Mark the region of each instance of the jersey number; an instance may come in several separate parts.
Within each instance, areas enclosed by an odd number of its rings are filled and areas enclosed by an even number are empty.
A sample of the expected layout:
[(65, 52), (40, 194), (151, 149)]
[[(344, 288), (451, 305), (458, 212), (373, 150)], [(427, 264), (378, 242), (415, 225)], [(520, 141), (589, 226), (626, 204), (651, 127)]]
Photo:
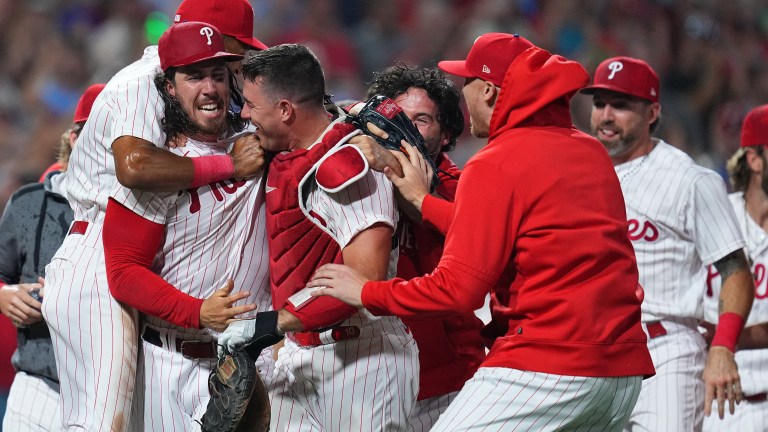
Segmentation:
[[(220, 202), (224, 200), (224, 196), (223, 193), (230, 195), (234, 194), (238, 189), (246, 184), (245, 180), (236, 181), (233, 179), (226, 180), (212, 183), (202, 187), (210, 187), (212, 193), (215, 199)], [(200, 198), (197, 189), (188, 189), (187, 191), (190, 195), (191, 200), (189, 212), (192, 214), (199, 212), (201, 208)]]

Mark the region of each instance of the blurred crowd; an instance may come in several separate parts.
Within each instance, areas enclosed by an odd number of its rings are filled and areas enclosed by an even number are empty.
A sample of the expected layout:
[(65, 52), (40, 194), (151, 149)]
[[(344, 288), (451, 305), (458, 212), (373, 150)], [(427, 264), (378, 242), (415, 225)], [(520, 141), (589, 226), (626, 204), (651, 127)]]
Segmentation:
[[(463, 0), (252, 0), (256, 15), (255, 34), (266, 43), (303, 42), (317, 54), (328, 73), (329, 91), (337, 100), (362, 97), (373, 72), (399, 60), (412, 64), (434, 65), (437, 58), (462, 58), (477, 35), (488, 31), (517, 32), (550, 51), (581, 61), (589, 71), (601, 60), (612, 55), (629, 55), (647, 60), (662, 76), (663, 125), (659, 135), (688, 152), (702, 164), (723, 172), (724, 159), (738, 146), (739, 124), (749, 109), (768, 100), (768, 0)], [(35, 180), (53, 160), (60, 133), (67, 128), (78, 97), (88, 84), (107, 81), (116, 71), (140, 56), (144, 47), (155, 39), (172, 19), (179, 0), (0, 0), (0, 54), (4, 60), (0, 65), (0, 207), (19, 185)], [(588, 126), (589, 98), (577, 96), (574, 102), (574, 117), (580, 129)], [(455, 159), (461, 164), (482, 144), (467, 136), (467, 144), (457, 146)]]

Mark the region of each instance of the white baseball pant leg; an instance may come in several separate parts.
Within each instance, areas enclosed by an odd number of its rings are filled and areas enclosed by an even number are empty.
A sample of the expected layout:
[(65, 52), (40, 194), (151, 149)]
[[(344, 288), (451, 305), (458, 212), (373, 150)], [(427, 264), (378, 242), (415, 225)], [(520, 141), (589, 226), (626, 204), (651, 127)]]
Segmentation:
[(6, 431), (25, 432), (46, 432), (59, 429), (61, 422), (59, 404), (59, 393), (47, 385), (44, 379), (18, 371), (12, 383), (2, 424), (2, 429)]
[(426, 432), (430, 430), (437, 421), (440, 416), (448, 407), (458, 394), (458, 390), (449, 393), (417, 401), (415, 404), (409, 420), (408, 432)]
[(594, 430), (618, 432), (622, 430), (636, 402), (641, 386), (642, 376), (596, 378), (567, 376), (492, 367), (483, 367), (469, 380), (434, 426), (432, 431), (470, 431), (474, 432), (511, 431), (587, 431)]

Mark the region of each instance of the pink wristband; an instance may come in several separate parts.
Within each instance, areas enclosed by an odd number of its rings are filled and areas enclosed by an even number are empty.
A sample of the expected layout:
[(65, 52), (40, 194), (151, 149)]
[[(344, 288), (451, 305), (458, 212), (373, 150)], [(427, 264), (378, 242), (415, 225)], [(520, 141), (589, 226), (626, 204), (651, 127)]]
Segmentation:
[(735, 313), (729, 312), (720, 315), (715, 334), (712, 341), (711, 346), (724, 346), (732, 352), (735, 352), (736, 344), (744, 325), (744, 318)]
[(234, 172), (234, 167), (232, 159), (227, 155), (219, 155), (215, 156), (207, 156), (191, 158), (194, 166), (194, 176), (190, 187), (194, 188), (214, 182), (224, 180), (233, 176)]

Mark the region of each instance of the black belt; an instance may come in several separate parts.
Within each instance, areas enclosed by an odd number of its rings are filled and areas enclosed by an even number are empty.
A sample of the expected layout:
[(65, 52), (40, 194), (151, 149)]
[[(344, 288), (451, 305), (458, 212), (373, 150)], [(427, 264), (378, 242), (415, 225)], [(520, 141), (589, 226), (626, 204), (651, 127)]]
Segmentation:
[(744, 399), (746, 401), (752, 403), (758, 402), (762, 402), (768, 400), (768, 393), (762, 392), (764, 393), (761, 393), (749, 396), (745, 396)]
[[(181, 353), (185, 358), (192, 359), (206, 359), (217, 358), (217, 347), (215, 342), (190, 341), (177, 338), (175, 340), (175, 351)], [(147, 342), (163, 349), (164, 345), (159, 331), (151, 327), (146, 326), (142, 335), (142, 339)]]

